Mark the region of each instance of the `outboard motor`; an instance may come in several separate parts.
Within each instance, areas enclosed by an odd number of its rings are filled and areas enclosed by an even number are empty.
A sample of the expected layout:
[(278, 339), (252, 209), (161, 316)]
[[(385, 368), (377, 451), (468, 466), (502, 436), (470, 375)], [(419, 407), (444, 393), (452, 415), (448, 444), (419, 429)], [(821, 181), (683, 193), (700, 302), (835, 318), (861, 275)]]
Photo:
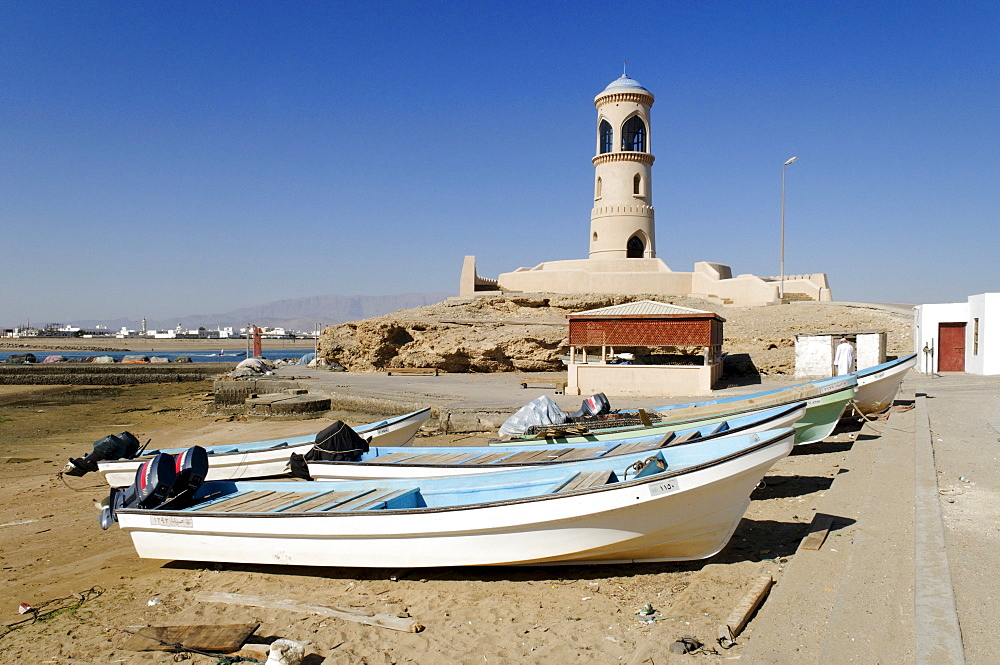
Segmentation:
[(160, 506), (148, 506), (164, 509), (177, 509), (185, 507), (190, 504), (191, 499), (204, 482), (208, 472), (209, 463), (207, 451), (202, 446), (194, 446), (175, 457), (175, 466), (176, 478), (168, 496), (168, 500)]
[(582, 403), (581, 409), (575, 412), (568, 414), (568, 418), (572, 420), (577, 418), (598, 416), (608, 414), (611, 410), (610, 403), (604, 393), (597, 393), (585, 399)]
[(161, 453), (144, 463), (137, 469), (135, 482), (127, 489), (112, 488), (109, 497), (102, 504), (102, 512), (99, 519), (102, 529), (106, 529), (117, 520), (117, 511), (126, 508), (153, 509), (179, 509), (189, 505), (195, 494), (204, 482), (207, 475), (209, 464), (207, 451), (200, 446), (194, 446), (175, 457), (167, 453)]
[(93, 451), (82, 458), (70, 458), (62, 473), (73, 476), (82, 476), (89, 472), (98, 471), (98, 461), (108, 460), (127, 459), (135, 458), (140, 450), (140, 444), (137, 438), (129, 432), (125, 431), (116, 435), (109, 435), (99, 440), (93, 444)]
[(137, 470), (134, 483), (126, 489), (112, 488), (106, 502), (102, 504), (102, 511), (99, 519), (102, 529), (106, 529), (117, 520), (117, 510), (129, 508), (149, 508), (163, 503), (168, 497), (177, 479), (175, 460), (171, 454), (161, 453), (143, 463)]
[(184, 492), (194, 492), (202, 485), (207, 475), (209, 463), (207, 452), (202, 446), (193, 446), (175, 458), (175, 464), (176, 478), (170, 496), (176, 496)]

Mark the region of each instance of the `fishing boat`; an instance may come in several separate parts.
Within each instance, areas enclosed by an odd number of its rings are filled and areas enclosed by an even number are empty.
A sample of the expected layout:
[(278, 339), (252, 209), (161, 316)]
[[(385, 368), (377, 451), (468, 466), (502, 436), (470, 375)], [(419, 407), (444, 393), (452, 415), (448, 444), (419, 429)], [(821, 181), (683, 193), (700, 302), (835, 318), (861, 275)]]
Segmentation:
[(610, 461), (616, 456), (643, 453), (650, 455), (663, 448), (696, 443), (700, 445), (715, 438), (738, 436), (791, 426), (806, 413), (805, 403), (798, 403), (695, 428), (609, 441), (589, 441), (570, 446), (560, 446), (543, 443), (533, 445), (461, 447), (457, 446), (392, 448), (388, 447), (372, 448), (355, 461), (310, 461), (307, 466), (307, 477), (318, 481), (402, 478), (416, 478), (493, 473), (545, 464), (559, 465), (583, 460), (602, 459)]
[(866, 415), (884, 412), (892, 405), (901, 383), (906, 374), (917, 362), (917, 354), (912, 354), (900, 358), (854, 372), (858, 385), (855, 398), (851, 401), (851, 408), (860, 415)]
[[(597, 430), (598, 423), (588, 433), (578, 435), (558, 433), (558, 426), (552, 428), (554, 434), (545, 438), (555, 443), (572, 445), (589, 440), (606, 441), (634, 436), (641, 432), (663, 432), (720, 422), (761, 410), (805, 402), (807, 412), (795, 425), (797, 446), (819, 441), (830, 435), (851, 400), (856, 396), (857, 378), (851, 374), (818, 380), (803, 384), (745, 395), (674, 405), (661, 406), (650, 409), (660, 415), (660, 421), (647, 427), (612, 427)], [(522, 443), (535, 443), (538, 439), (522, 438), (494, 442), (489, 445), (508, 445)]]
[(710, 557), (724, 548), (749, 504), (750, 493), (774, 463), (792, 451), (794, 430), (783, 429), (660, 450), (656, 454), (555, 465), (549, 464), (493, 474), (404, 480), (316, 482), (208, 481), (193, 491), (190, 504), (183, 508), (168, 500), (163, 507), (122, 507), (102, 512), (102, 527), (116, 522), (130, 535), (139, 558), (299, 566), (416, 567), (676, 561)]
[[(315, 435), (301, 436), (244, 443), (204, 446), (209, 456), (208, 480), (261, 478), (286, 474), (290, 455), (294, 453), (304, 455), (316, 445)], [(354, 431), (363, 438), (370, 438), (369, 445), (384, 446), (405, 446), (412, 441), (420, 427), (430, 417), (430, 408), (425, 408), (410, 413), (354, 427)], [(157, 454), (163, 452), (174, 454), (182, 453), (185, 448), (166, 448), (143, 451), (143, 455), (129, 459), (98, 461), (97, 467), (111, 487), (122, 487), (131, 484), (140, 465)]]

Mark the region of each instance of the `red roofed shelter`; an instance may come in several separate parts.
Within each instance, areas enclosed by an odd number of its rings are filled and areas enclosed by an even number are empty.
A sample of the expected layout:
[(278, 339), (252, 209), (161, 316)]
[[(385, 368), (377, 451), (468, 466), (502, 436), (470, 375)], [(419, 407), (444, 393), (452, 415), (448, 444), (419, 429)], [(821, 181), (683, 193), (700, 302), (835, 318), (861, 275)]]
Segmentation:
[[(709, 394), (722, 373), (723, 318), (713, 312), (692, 309), (649, 300), (568, 314), (570, 354), (566, 393), (579, 395), (601, 392), (611, 395), (650, 396), (680, 396)], [(652, 350), (667, 350), (673, 353), (648, 353)], [(699, 349), (698, 355), (690, 352), (694, 349)]]

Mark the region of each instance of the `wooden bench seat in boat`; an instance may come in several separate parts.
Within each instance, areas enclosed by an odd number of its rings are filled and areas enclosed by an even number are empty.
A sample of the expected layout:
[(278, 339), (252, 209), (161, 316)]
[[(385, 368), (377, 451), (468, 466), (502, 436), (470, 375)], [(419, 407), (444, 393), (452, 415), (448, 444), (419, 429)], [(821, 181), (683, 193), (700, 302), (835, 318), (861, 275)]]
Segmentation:
[(407, 464), (438, 464), (445, 465), (458, 464), (478, 456), (482, 453), (456, 452), (458, 453), (428, 453), (420, 455), (406, 461)]
[[(435, 465), (464, 465), (469, 464), (480, 465), (539, 464), (557, 461), (567, 461), (591, 459), (603, 456), (617, 447), (612, 444), (606, 446), (594, 447), (548, 448), (542, 450), (520, 451), (515, 452), (505, 451), (492, 452), (434, 453), (419, 454), (407, 453), (394, 453), (374, 458), (362, 463), (373, 464)], [(645, 443), (639, 450), (656, 447), (656, 443)]]
[(391, 489), (373, 488), (364, 490), (348, 491), (331, 491), (318, 494), (309, 492), (248, 491), (195, 506), (188, 510), (199, 512), (240, 512), (257, 513), (278, 512), (285, 513), (347, 511), (383, 509), (390, 502), (418, 492), (418, 488)]
[(416, 494), (419, 490), (415, 488), (406, 488), (402, 489), (375, 489), (357, 498), (322, 509), (325, 512), (372, 510), (386, 508), (389, 502), (407, 495)]
[(573, 449), (567, 448), (562, 449), (551, 449), (520, 451), (512, 454), (494, 463), (511, 464), (519, 464), (539, 462), (549, 462), (559, 458), (560, 455), (570, 452)]
[(608, 469), (589, 472), (581, 472), (576, 474), (567, 481), (555, 487), (551, 492), (565, 492), (599, 486), (607, 484), (613, 474), (613, 470)]
[(611, 451), (611, 454), (615, 456), (657, 449), (661, 447), (660, 441), (652, 441), (650, 442), (640, 442), (628, 444), (623, 444), (618, 446)]
[(697, 431), (693, 431), (678, 437), (674, 437), (666, 443), (658, 447), (670, 447), (686, 443), (700, 437), (700, 433)]

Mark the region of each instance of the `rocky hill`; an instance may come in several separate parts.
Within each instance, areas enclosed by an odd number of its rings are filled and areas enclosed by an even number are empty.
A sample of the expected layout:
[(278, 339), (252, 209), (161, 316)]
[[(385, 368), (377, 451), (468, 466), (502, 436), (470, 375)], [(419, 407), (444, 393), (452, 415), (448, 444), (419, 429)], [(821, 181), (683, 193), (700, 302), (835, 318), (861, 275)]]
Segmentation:
[(320, 338), (320, 354), (352, 371), (376, 371), (396, 367), (434, 367), (451, 372), (556, 371), (564, 369), (560, 357), (568, 352), (566, 314), (647, 298), (716, 313), (726, 319), (723, 351), (727, 353), (726, 370), (727, 374), (793, 374), (795, 335), (822, 332), (887, 331), (889, 356), (912, 353), (912, 316), (870, 305), (827, 303), (795, 303), (779, 306), (755, 307), (728, 307), (693, 298), (665, 298), (654, 296), (535, 294), (499, 294), (467, 299), (450, 299), (436, 304), (328, 327)]
[[(169, 318), (149, 318), (146, 323), (149, 329), (171, 329), (179, 324), (186, 329), (194, 329), (202, 326), (213, 329), (219, 326), (233, 326), (238, 328), (250, 323), (260, 326), (281, 327), (291, 330), (312, 331), (317, 324), (339, 323), (373, 317), (405, 308), (421, 307), (439, 302), (450, 294), (436, 292), (432, 293), (407, 293), (373, 296), (329, 294), (268, 302), (257, 306), (237, 309), (219, 313), (191, 314)], [(84, 328), (94, 328), (100, 325), (115, 331), (121, 328), (138, 329), (142, 323), (138, 320), (125, 318), (110, 320), (73, 320), (74, 324)]]

